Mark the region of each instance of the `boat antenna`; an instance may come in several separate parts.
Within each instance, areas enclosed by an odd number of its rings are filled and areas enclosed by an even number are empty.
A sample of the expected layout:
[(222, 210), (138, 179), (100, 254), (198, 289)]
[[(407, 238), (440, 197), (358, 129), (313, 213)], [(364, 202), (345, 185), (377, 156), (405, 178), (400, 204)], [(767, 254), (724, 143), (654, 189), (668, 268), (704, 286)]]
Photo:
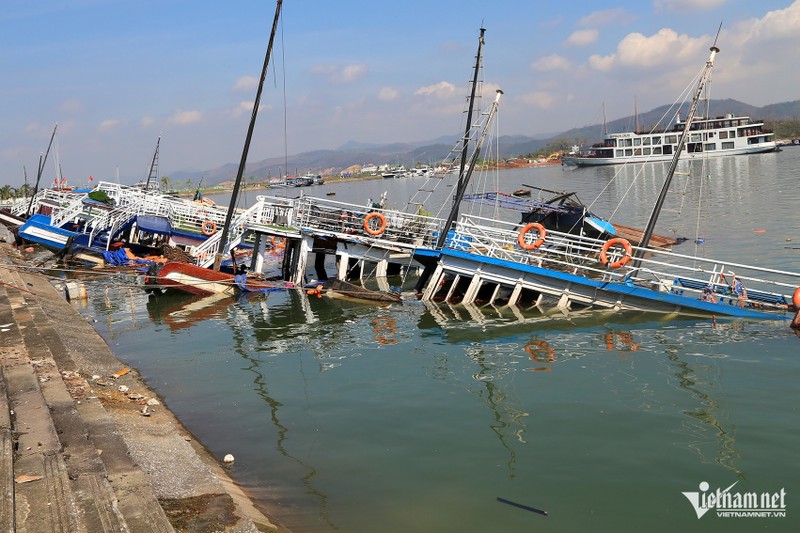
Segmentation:
[[(481, 62), (482, 50), (484, 40), (485, 28), (480, 27), (479, 40), (472, 82), (465, 132), (463, 138), (463, 143), (459, 171), (459, 177), (455, 194), (450, 212), (437, 241), (436, 248), (440, 249), (444, 246), (450, 227), (458, 216), (459, 209), (459, 205), (463, 197), (469, 177), (465, 172), (470, 134), (472, 127), (472, 118), (478, 79)], [(468, 174), (471, 174), (472, 167), (470, 165)]]
[(689, 137), (689, 133), (698, 105), (703, 88), (706, 83), (712, 69), (715, 56), (720, 50), (716, 46), (719, 30), (718, 30), (707, 61), (699, 81), (689, 110), (685, 121), (683, 131), (669, 166), (664, 183), (644, 231), (639, 247), (634, 256), (636, 260), (633, 266), (633, 270), (639, 267), (644, 250), (648, 245), (654, 231), (657, 220), (659, 216), (678, 163), (680, 156)]
[(29, 217), (32, 208), (33, 200), (34, 196), (37, 194), (40, 181), (48, 155), (52, 146), (56, 133), (58, 127), (58, 123), (56, 123), (51, 136), (48, 146), (47, 150), (43, 157), (40, 153), (40, 158), (36, 181), (26, 214)]
[(214, 264), (214, 270), (219, 270), (225, 248), (227, 248), (227, 243), (230, 226), (242, 179), (259, 108), (261, 95), (271, 56), (274, 41), (280, 16), (282, 0), (277, 0), (275, 13), (270, 36), (263, 66), (254, 102), (253, 109), (238, 169), (236, 178), (225, 220), (220, 236), (219, 247), (216, 254)]

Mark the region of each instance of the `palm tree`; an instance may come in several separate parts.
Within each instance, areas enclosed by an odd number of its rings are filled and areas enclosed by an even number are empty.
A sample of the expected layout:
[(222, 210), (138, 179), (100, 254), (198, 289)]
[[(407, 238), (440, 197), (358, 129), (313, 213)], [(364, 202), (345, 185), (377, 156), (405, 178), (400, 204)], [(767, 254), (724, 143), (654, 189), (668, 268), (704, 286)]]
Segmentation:
[(161, 190), (165, 192), (170, 190), (171, 188), (170, 178), (167, 176), (162, 176), (161, 181)]
[(12, 194), (12, 187), (9, 185), (3, 185), (0, 189), (0, 199), (5, 200), (11, 198)]

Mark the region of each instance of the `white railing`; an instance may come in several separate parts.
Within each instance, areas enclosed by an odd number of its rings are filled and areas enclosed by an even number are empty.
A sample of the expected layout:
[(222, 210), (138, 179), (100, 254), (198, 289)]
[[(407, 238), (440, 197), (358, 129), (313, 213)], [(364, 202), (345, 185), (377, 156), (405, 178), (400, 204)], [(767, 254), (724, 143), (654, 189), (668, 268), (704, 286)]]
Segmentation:
[[(297, 214), (298, 220), (297, 224), (302, 228), (339, 235), (346, 239), (372, 239), (375, 243), (396, 244), (411, 248), (416, 247), (432, 247), (443, 223), (442, 219), (395, 210), (351, 204), (311, 197), (304, 197), (298, 200)], [(365, 223), (367, 216), (374, 213), (373, 218), (372, 234), (368, 233)]]
[[(506, 223), (464, 214), (455, 226), (455, 238), (447, 240), (446, 247), (497, 259), (580, 275), (593, 279), (608, 281), (623, 281), (661, 291), (703, 297), (705, 288), (712, 289), (716, 300), (736, 300), (737, 296), (731, 292), (732, 270), (746, 289), (747, 297), (744, 302), (760, 308), (785, 309), (800, 282), (800, 273), (791, 272), (680, 254), (661, 250), (631, 247), (635, 256), (637, 251), (644, 252), (640, 260), (632, 259), (620, 268), (614, 269), (600, 263), (599, 256), (605, 241), (547, 230), (545, 242), (537, 250), (524, 251), (517, 242), (521, 224)], [(609, 263), (614, 263), (622, 257), (620, 248), (613, 247), (608, 250)]]

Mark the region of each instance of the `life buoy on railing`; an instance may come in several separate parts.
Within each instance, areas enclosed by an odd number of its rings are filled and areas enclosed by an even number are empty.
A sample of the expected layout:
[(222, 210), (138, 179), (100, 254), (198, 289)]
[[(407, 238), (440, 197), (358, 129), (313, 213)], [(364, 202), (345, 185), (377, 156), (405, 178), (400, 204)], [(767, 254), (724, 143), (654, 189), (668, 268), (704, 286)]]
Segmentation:
[[(363, 222), (363, 226), (366, 232), (367, 233), (372, 236), (380, 236), (386, 230), (387, 224), (385, 217), (381, 213), (377, 212), (372, 212), (367, 214)], [(376, 218), (379, 222), (378, 228), (373, 228), (371, 221)]]
[[(546, 230), (543, 225), (534, 222), (526, 225), (521, 229), (518, 235), (518, 244), (523, 250), (530, 251), (537, 249), (544, 243), (546, 236)], [(525, 238), (528, 232), (535, 229), (538, 233), (538, 238), (533, 242), (527, 242)]]
[(202, 223), (201, 227), (201, 231), (204, 235), (209, 236), (213, 235), (217, 230), (216, 224), (213, 221), (207, 220)]
[(800, 309), (800, 287), (798, 287), (795, 291), (793, 295), (792, 301), (795, 308)]
[[(630, 260), (632, 256), (632, 248), (630, 242), (625, 239), (617, 237), (618, 238), (613, 238), (604, 243), (601, 249), (600, 256), (600, 261), (603, 265), (607, 265), (611, 268), (615, 269), (626, 265)], [(609, 259), (607, 253), (610, 248), (617, 245), (622, 246), (624, 250), (624, 255), (618, 260), (609, 264)]]

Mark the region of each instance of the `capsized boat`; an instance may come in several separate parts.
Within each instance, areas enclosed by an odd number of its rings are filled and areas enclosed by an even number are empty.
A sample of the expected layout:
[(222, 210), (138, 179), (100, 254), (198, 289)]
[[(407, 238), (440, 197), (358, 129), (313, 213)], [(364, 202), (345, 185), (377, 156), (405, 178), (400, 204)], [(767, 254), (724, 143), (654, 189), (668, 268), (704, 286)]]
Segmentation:
[(402, 299), (399, 293), (394, 291), (386, 292), (375, 291), (346, 281), (332, 278), (321, 282), (312, 283), (307, 286), (307, 293), (310, 295), (324, 295), (336, 298), (343, 298), (362, 301), (372, 303), (382, 304), (401, 303)]
[(267, 281), (248, 277), (245, 269), (240, 269), (236, 274), (204, 268), (193, 264), (175, 261), (170, 261), (160, 266), (156, 265), (149, 271), (145, 278), (146, 289), (152, 291), (170, 289), (175, 289), (198, 295), (209, 295), (222, 293), (230, 295), (241, 292), (270, 292), (289, 289), (293, 287), (293, 283), (282, 281)]

